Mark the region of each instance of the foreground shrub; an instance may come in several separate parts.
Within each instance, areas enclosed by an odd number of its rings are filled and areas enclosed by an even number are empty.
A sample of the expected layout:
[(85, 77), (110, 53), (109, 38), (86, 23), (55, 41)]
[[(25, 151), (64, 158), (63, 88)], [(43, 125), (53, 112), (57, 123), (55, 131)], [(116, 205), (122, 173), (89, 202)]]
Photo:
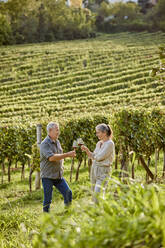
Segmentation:
[(137, 183), (124, 185), (114, 179), (109, 185), (109, 189), (105, 200), (100, 199), (98, 205), (93, 205), (90, 201), (86, 199), (79, 204), (75, 204), (68, 212), (63, 215), (44, 215), (42, 221), (41, 233), (34, 238), (34, 248), (55, 247), (59, 248), (66, 247), (77, 247), (82, 248), (87, 247), (91, 248), (102, 247), (116, 247), (114, 248), (123, 247), (149, 247), (156, 248), (165, 246), (165, 212), (164, 193), (161, 187), (154, 185), (144, 186)]

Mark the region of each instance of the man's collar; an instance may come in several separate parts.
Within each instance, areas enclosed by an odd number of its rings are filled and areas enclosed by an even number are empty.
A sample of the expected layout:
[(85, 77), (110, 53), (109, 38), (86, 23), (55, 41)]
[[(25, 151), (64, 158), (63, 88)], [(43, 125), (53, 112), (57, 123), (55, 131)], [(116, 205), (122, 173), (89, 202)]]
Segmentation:
[(50, 142), (55, 144), (57, 140), (54, 141), (54, 139), (53, 141), (49, 135), (47, 135), (48, 138)]

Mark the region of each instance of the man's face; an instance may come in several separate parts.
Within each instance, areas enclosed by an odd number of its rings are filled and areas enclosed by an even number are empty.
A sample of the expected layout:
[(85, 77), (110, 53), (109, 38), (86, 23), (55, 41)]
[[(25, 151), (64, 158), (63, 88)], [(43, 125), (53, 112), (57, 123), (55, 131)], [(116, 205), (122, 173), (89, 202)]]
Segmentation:
[(53, 140), (54, 140), (58, 139), (60, 132), (59, 128), (60, 127), (56, 126), (50, 130), (49, 135)]

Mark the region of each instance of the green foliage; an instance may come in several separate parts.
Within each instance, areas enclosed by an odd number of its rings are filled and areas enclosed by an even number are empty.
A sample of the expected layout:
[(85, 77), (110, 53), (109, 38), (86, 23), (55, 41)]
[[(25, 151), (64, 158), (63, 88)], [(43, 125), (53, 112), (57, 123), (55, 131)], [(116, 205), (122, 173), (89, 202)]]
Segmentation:
[(138, 0), (138, 3), (141, 9), (141, 12), (145, 14), (146, 14), (148, 10), (152, 8), (153, 6), (152, 2), (151, 2), (148, 0)]
[(0, 153), (1, 157), (1, 161), (4, 161), (6, 158), (11, 161), (16, 159), (17, 155), (18, 155), (17, 146), (17, 132), (14, 127), (10, 127), (6, 126), (0, 128), (1, 138)]
[[(161, 150), (162, 147), (164, 151), (165, 149), (165, 119), (163, 115), (161, 116), (160, 110), (158, 109), (154, 109), (151, 114), (152, 116), (154, 128), (153, 131), (157, 130), (157, 132), (155, 135), (156, 138), (155, 141), (157, 145)], [(159, 48), (159, 57), (160, 61), (159, 62), (159, 66), (153, 68), (150, 74), (151, 74), (152, 77), (156, 77), (160, 82), (160, 83), (164, 84), (165, 76), (165, 47), (161, 46)]]
[[(95, 127), (101, 123), (110, 123), (114, 132), (114, 139), (117, 153), (119, 152), (128, 158), (129, 154), (129, 151), (134, 151), (137, 156), (144, 155), (148, 158), (155, 152), (155, 148), (164, 149), (165, 145), (164, 132), (165, 134), (164, 116), (164, 112), (158, 109), (151, 112), (142, 110), (132, 109), (124, 109), (111, 115), (95, 115), (91, 117), (73, 119), (63, 122), (61, 121), (60, 127), (61, 133), (59, 138), (65, 153), (73, 149), (72, 145), (74, 140), (81, 137), (90, 150), (94, 150), (96, 144), (98, 140), (95, 133)], [(20, 126), (20, 128), (15, 129), (14, 127), (2, 128), (0, 131), (3, 135), (1, 137), (1, 143), (0, 147), (1, 159), (9, 158), (12, 160), (17, 160), (24, 164), (28, 162), (28, 157), (26, 154), (32, 155), (32, 170), (39, 170), (39, 149), (35, 142), (36, 137), (35, 134), (36, 133), (35, 126), (30, 126), (24, 127)], [(79, 147), (76, 152), (78, 160), (82, 161), (84, 154)], [(46, 128), (47, 122), (42, 123), (43, 131), (43, 139), (46, 135)]]
[[(43, 139), (46, 135), (45, 128), (49, 121), (55, 120), (60, 122), (61, 132), (60, 140), (65, 153), (72, 149), (72, 144), (74, 140), (80, 137), (84, 140), (86, 145), (92, 150), (94, 150), (97, 139), (95, 135), (95, 126), (100, 122), (110, 123), (114, 131), (114, 139), (117, 153), (129, 156), (129, 151), (134, 151), (137, 155), (142, 154), (148, 158), (153, 152), (155, 148), (164, 149), (164, 122), (163, 101), (158, 110), (153, 110), (153, 106), (163, 98), (163, 93), (164, 85), (163, 80), (157, 81), (148, 75), (149, 68), (158, 62), (155, 54), (157, 47), (151, 45), (147, 49), (148, 44), (151, 40), (153, 34), (143, 33), (140, 38), (138, 34), (132, 34), (125, 39), (125, 34), (106, 36), (101, 36), (96, 40), (90, 43), (88, 51), (86, 48), (89, 41), (81, 42), (69, 42), (69, 46), (62, 42), (51, 46), (48, 44), (34, 46), (12, 47), (2, 50), (1, 55), (1, 83), (0, 91), (1, 97), (0, 104), (1, 108), (0, 113), (0, 120), (4, 123), (0, 129), (0, 158), (1, 162), (7, 159), (20, 162), (23, 166), (27, 163), (29, 158), (26, 154), (32, 155), (32, 146), (36, 140), (36, 130), (35, 125), (37, 121), (43, 124)], [(84, 155), (79, 148), (77, 151), (77, 159), (82, 160)], [(144, 107), (140, 109), (131, 107), (136, 104)], [(164, 59), (164, 50), (160, 50), (160, 56)], [(163, 35), (157, 33), (162, 41), (164, 41)], [(137, 41), (137, 46), (133, 46), (135, 41)], [(5, 127), (5, 121), (10, 125)], [(152, 110), (146, 109), (150, 106)], [(64, 72), (60, 71), (62, 67)], [(163, 61), (161, 66), (164, 67)], [(72, 52), (76, 49), (76, 53)], [(127, 108), (127, 104), (131, 106)], [(99, 114), (102, 110), (103, 114)], [(24, 122), (24, 126), (20, 125)], [(118, 44), (120, 38), (121, 42)]]
[(150, 28), (149, 31), (156, 30), (162, 30), (164, 33), (165, 29), (165, 25), (164, 27), (165, 19), (165, 14), (164, 16), (165, 8), (165, 1), (163, 0), (159, 0), (154, 7), (151, 3), (149, 3), (150, 9), (147, 10), (147, 12), (144, 8), (145, 6), (141, 7), (143, 8), (146, 15), (144, 15), (144, 20), (147, 25), (148, 23)]
[(107, 32), (120, 31), (142, 31), (147, 29), (148, 27), (144, 20), (143, 16), (140, 12), (140, 10), (139, 6), (135, 3), (131, 2), (125, 3), (124, 2), (110, 3), (110, 4), (103, 2), (98, 10), (98, 15), (97, 19), (101, 17), (102, 21), (100, 24), (98, 20), (98, 27), (100, 31), (102, 29)]
[(163, 0), (159, 0), (156, 6), (155, 7), (156, 11), (156, 15), (158, 18), (158, 20), (165, 21), (165, 14), (164, 16), (165, 10), (165, 1)]
[(148, 158), (154, 151), (154, 141), (152, 124), (149, 113), (145, 112), (142, 110), (134, 110), (136, 111), (130, 110), (124, 110), (115, 114), (115, 120), (114, 129), (116, 133), (116, 135), (119, 141), (118, 143), (122, 144), (123, 141), (126, 152), (128, 150), (128, 146), (129, 146), (131, 151), (132, 149), (137, 155), (140, 154), (145, 154)]
[(163, 0), (158, 1), (156, 5), (154, 5), (148, 0), (139, 0), (137, 4), (133, 2), (126, 2), (128, 3), (123, 2), (107, 3), (103, 1), (97, 11), (97, 19), (96, 24), (99, 31), (111, 32), (128, 31), (152, 31), (161, 30), (164, 32), (165, 28), (164, 24), (165, 20), (164, 16), (165, 8), (165, 1)]
[(163, 81), (165, 77), (164, 78), (165, 74), (165, 47), (161, 46), (159, 48), (159, 58), (160, 60), (159, 65), (158, 67), (154, 67), (151, 72), (151, 76), (153, 77), (158, 76), (156, 77)]
[(0, 160), (2, 163), (5, 159), (6, 158), (5, 153), (5, 146), (6, 148), (5, 143), (5, 128), (3, 127), (4, 128), (0, 128)]
[[(0, 247), (7, 248), (22, 247), (31, 248), (35, 246), (40, 247), (52, 244), (50, 247), (95, 247), (124, 247), (152, 247), (164, 247), (164, 242), (162, 239), (164, 231), (164, 185), (157, 185), (153, 184), (147, 185), (133, 183), (126, 185), (122, 184), (116, 179), (110, 181), (108, 186), (105, 200), (100, 199), (100, 205), (92, 205), (89, 177), (87, 168), (82, 168), (80, 177), (78, 182), (69, 183), (73, 193), (73, 204), (70, 210), (63, 207), (63, 201), (62, 197), (57, 190), (54, 190), (51, 211), (50, 215), (42, 214), (43, 189), (30, 193), (28, 191), (28, 177), (29, 169), (26, 169), (26, 180), (20, 181), (19, 171), (14, 172), (12, 178), (13, 180), (11, 184), (6, 183), (0, 186), (1, 193), (0, 198)], [(137, 180), (144, 180), (144, 173), (140, 166), (135, 166)], [(70, 160), (66, 160), (64, 164), (65, 170), (64, 175), (67, 181), (69, 181)], [(163, 153), (160, 153), (159, 168), (161, 172), (162, 166)], [(153, 156), (151, 164), (155, 164)], [(34, 236), (37, 233), (33, 244)], [(33, 176), (33, 183), (35, 178)]]
[(6, 13), (9, 14), (9, 18), (11, 18), (11, 22), (12, 24), (16, 23), (17, 19), (22, 15), (26, 13), (26, 12), (29, 8), (30, 7), (30, 3), (32, 3), (32, 1), (26, 0), (13, 0), (9, 1), (6, 1), (6, 3), (2, 3), (0, 4), (4, 4), (4, 8)]
[(32, 171), (39, 170), (40, 166), (40, 151), (38, 146), (37, 143), (34, 143), (32, 147)]
[[(16, 0), (12, 0), (5, 3), (0, 3), (0, 8), (6, 16), (0, 16), (0, 45), (12, 44), (17, 43), (25, 43), (40, 42), (58, 40), (65, 39), (86, 38), (91, 36), (91, 34), (94, 30), (94, 18), (90, 11), (79, 8), (71, 7), (67, 8), (65, 1), (62, 0), (56, 1), (51, 0), (47, 1), (42, 0), (36, 1), (32, 1), (22, 0), (20, 1)], [(13, 40), (10, 39), (11, 34), (13, 36)]]
[[(164, 89), (164, 84), (149, 75), (148, 71), (153, 67), (158, 65), (157, 46), (165, 42), (165, 38), (162, 32), (151, 34), (145, 32), (143, 33), (125, 33), (105, 35), (98, 36), (96, 39), (71, 41), (32, 45), (2, 47), (0, 54), (0, 122), (4, 124), (24, 122), (25, 124), (30, 122), (34, 123), (49, 119), (65, 117), (67, 119), (74, 116), (84, 116), (100, 112), (106, 113), (115, 111), (124, 106), (132, 106), (148, 108), (155, 106), (164, 107), (164, 99), (163, 95)], [(153, 39), (156, 35), (157, 39)]]
[(151, 113), (151, 122), (153, 127), (152, 131), (153, 133), (154, 143), (155, 143), (157, 148), (160, 149), (165, 149), (165, 119), (164, 115), (161, 110), (157, 109), (153, 109)]
[(93, 16), (89, 10), (88, 11), (80, 8), (69, 7), (71, 8), (66, 7), (66, 5), (65, 1), (55, 1), (57, 2), (50, 1), (46, 1), (45, 3), (47, 10), (48, 8), (48, 13), (50, 17), (51, 25), (52, 29), (55, 39), (65, 39), (86, 38), (91, 36), (89, 35), (93, 32), (94, 24), (94, 20)]
[(28, 211), (23, 208), (15, 207), (14, 205), (13, 209), (10, 208), (9, 212), (1, 211), (0, 216), (0, 227), (1, 231), (0, 236), (0, 246), (4, 248), (23, 247), (26, 245), (26, 247), (32, 247), (29, 239), (31, 239), (33, 234), (33, 229), (34, 223), (36, 226), (36, 217), (33, 212)]
[(19, 161), (23, 164), (24, 164), (28, 161), (28, 157), (24, 154), (31, 154), (32, 152), (32, 146), (35, 141), (35, 135), (34, 131), (35, 129), (29, 127), (25, 128), (24, 127), (20, 127), (19, 130), (17, 138), (18, 138), (17, 146), (18, 148), (18, 161)]
[(12, 43), (12, 32), (10, 23), (7, 17), (8, 16), (2, 15), (0, 12), (0, 46), (3, 45), (13, 44)]
[(43, 248), (56, 246), (57, 248), (68, 247), (78, 247), (82, 248), (87, 247), (91, 248), (100, 247), (108, 248), (111, 247), (149, 247), (156, 248), (165, 246), (165, 217), (164, 190), (155, 185), (145, 186), (138, 184), (132, 184), (124, 185), (116, 180), (111, 180), (109, 184), (109, 192), (105, 200), (100, 199), (99, 204), (96, 206), (89, 201), (84, 201), (80, 204), (75, 204), (64, 216), (44, 215), (42, 219), (41, 233), (35, 236), (33, 243), (34, 248), (40, 247)]

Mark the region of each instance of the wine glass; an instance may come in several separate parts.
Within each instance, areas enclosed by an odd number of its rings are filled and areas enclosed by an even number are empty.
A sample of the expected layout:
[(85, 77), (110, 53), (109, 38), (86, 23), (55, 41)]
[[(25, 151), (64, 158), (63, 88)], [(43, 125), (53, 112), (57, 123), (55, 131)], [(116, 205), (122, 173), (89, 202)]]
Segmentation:
[(82, 138), (78, 138), (77, 141), (78, 145), (80, 146), (84, 145), (84, 140), (83, 142)]
[(78, 146), (78, 144), (76, 140), (75, 141), (74, 139), (73, 144), (72, 146), (75, 151)]

